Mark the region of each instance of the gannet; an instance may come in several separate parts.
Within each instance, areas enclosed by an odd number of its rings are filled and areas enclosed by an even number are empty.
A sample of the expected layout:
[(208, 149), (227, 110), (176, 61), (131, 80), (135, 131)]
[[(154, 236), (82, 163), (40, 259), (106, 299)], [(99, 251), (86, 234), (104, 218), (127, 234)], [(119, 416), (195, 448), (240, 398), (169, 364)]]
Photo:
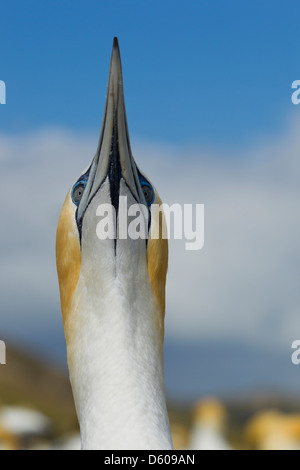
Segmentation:
[(76, 180), (67, 194), (58, 222), (56, 244), (56, 254), (61, 306), (67, 349), (69, 372), (80, 428), (82, 449), (173, 449), (166, 403), (163, 367), (163, 350), (165, 299), (165, 287), (168, 259), (168, 244), (165, 238), (154, 239), (151, 235), (159, 222), (149, 217), (149, 239), (98, 239), (96, 231), (98, 221), (97, 208), (103, 204), (112, 204), (118, 216), (116, 231), (119, 223), (119, 197), (127, 196), (128, 205), (141, 202), (150, 212), (151, 203), (161, 204), (160, 197), (151, 182), (138, 168), (132, 155), (129, 137), (123, 92), (123, 81), (118, 41), (115, 37), (111, 59), (105, 108), (97, 151), (90, 165)]
[(193, 424), (191, 434), (191, 449), (196, 450), (230, 450), (231, 448), (224, 435), (223, 430), (226, 418), (226, 412), (224, 407), (221, 402), (214, 398), (207, 398), (202, 400), (201, 400), (194, 406), (193, 415)]
[(256, 449), (261, 450), (300, 450), (300, 413), (283, 413), (276, 410), (262, 410), (253, 416), (248, 423), (245, 429), (246, 440)]
[(36, 445), (36, 442), (40, 439), (50, 435), (51, 429), (51, 423), (50, 419), (39, 411), (22, 406), (10, 405), (0, 405), (0, 449), (8, 449), (15, 450), (29, 448), (32, 444)]

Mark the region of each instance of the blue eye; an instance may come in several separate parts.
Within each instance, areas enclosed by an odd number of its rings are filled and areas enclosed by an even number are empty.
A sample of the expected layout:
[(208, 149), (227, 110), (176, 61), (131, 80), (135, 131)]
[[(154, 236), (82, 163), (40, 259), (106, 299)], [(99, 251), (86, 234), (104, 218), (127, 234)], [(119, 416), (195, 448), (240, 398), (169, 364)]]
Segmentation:
[(78, 206), (83, 194), (86, 184), (86, 182), (81, 180), (74, 185), (71, 194), (72, 200), (74, 204)]
[(141, 185), (144, 196), (146, 201), (149, 207), (153, 202), (155, 197), (155, 195), (154, 190), (150, 184), (144, 180), (141, 179)]

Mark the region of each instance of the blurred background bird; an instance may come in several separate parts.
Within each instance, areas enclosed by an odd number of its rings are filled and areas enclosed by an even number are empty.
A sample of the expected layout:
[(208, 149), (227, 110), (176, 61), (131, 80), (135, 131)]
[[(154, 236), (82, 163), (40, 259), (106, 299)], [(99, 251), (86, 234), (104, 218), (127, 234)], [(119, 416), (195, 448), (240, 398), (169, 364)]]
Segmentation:
[(231, 448), (225, 437), (226, 423), (226, 412), (224, 407), (220, 401), (212, 398), (208, 399), (204, 399), (200, 401), (194, 406), (193, 413), (193, 422), (191, 431), (190, 448), (196, 450), (230, 450)]
[(300, 450), (300, 414), (290, 413), (283, 413), (276, 410), (264, 410), (251, 418), (245, 429), (246, 438), (253, 448), (260, 450)]

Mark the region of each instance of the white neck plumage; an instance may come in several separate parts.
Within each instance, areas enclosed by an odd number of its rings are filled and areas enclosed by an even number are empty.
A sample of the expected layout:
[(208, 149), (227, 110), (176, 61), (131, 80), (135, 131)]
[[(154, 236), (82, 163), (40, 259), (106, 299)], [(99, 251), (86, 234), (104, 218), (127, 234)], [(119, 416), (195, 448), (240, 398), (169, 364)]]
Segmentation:
[[(157, 305), (149, 282), (145, 264), (133, 259), (133, 263), (127, 270), (119, 269), (117, 277), (107, 271), (96, 283), (90, 282), (89, 276), (80, 275), (73, 304), (73, 308), (68, 320), (67, 330), (70, 332), (68, 341), (68, 356), (70, 375), (76, 407), (80, 425), (83, 449), (171, 449), (172, 445), (165, 397), (162, 353), (163, 343), (159, 328), (159, 316), (157, 312)], [(97, 277), (102, 270), (95, 270), (91, 275)], [(93, 285), (102, 285), (101, 290), (93, 289)], [(105, 262), (105, 253), (98, 263)], [(123, 253), (128, 253), (128, 245)]]

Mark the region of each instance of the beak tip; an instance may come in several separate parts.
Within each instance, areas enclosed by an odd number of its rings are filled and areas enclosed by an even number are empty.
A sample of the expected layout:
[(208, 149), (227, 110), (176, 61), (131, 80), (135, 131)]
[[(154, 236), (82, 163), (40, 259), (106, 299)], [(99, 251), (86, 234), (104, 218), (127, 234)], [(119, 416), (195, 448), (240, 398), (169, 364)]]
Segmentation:
[(117, 39), (116, 35), (113, 40), (113, 49), (119, 49), (118, 37)]
[(119, 45), (117, 37), (114, 37), (113, 44), (111, 59), (110, 67), (109, 80), (108, 85), (112, 92), (116, 92), (117, 89), (120, 83), (122, 83), (122, 70), (120, 52)]

